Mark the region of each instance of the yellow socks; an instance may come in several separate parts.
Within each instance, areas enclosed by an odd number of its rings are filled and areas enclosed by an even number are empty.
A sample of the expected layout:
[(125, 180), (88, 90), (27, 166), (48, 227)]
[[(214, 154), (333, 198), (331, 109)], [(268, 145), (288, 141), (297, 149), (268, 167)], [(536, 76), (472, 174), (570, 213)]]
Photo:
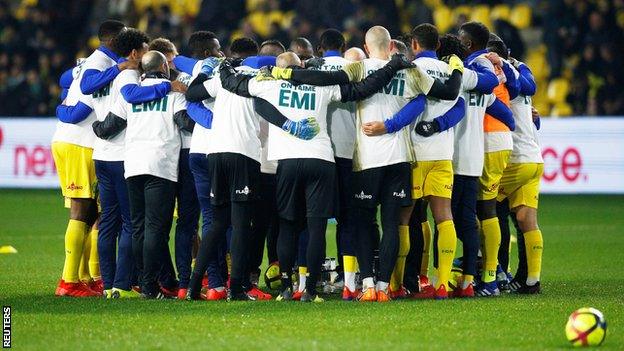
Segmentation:
[(87, 224), (83, 222), (71, 219), (70, 218), (65, 235), (65, 259), (62, 277), (63, 280), (68, 283), (75, 283), (79, 281), (79, 271), (85, 240), (85, 234), (87, 230)]
[(91, 252), (91, 247), (90, 232), (87, 228), (85, 235), (83, 250), (79, 268), (79, 277), (81, 281), (86, 282), (91, 281), (91, 276), (89, 270), (89, 263)]
[(498, 218), (494, 217), (481, 221), (481, 226), (483, 233), (483, 244), (482, 242), (483, 250), (484, 264), (482, 276), (482, 281), (486, 283), (495, 281), (496, 277), (496, 269), (498, 261), (498, 252), (501, 241), (501, 233)]
[(451, 219), (437, 224), (438, 234), (438, 278), (435, 286), (436, 290), (441, 284), (448, 285), (453, 261), (455, 256), (455, 252), (457, 241), (456, 233), (453, 221)]
[(97, 280), (101, 279), (98, 250), (97, 246), (98, 236), (99, 230), (95, 228), (90, 231), (88, 238), (91, 244), (90, 249), (90, 254), (88, 262), (89, 271), (90, 275), (93, 280)]
[(527, 284), (532, 285), (540, 280), (543, 246), (543, 239), (541, 231), (538, 229), (524, 233), (524, 237), (527, 260)]
[(405, 225), (399, 225), (399, 247), (397, 259), (395, 265), (393, 272), (391, 276), (390, 285), (390, 291), (398, 291), (402, 285), (403, 281), (406, 259), (410, 249), (409, 230), (409, 226)]
[(344, 255), (343, 257), (344, 279), (344, 283), (347, 288), (352, 292), (356, 290), (356, 280), (355, 282), (356, 274), (358, 269), (357, 260), (355, 256), (350, 256)]
[(421, 225), (423, 236), (424, 245), (423, 246), (423, 251), (421, 261), (420, 275), (424, 276), (428, 276), (428, 271), (430, 251), (431, 244), (432, 238), (432, 233), (431, 228), (428, 221), (426, 221), (421, 223)]

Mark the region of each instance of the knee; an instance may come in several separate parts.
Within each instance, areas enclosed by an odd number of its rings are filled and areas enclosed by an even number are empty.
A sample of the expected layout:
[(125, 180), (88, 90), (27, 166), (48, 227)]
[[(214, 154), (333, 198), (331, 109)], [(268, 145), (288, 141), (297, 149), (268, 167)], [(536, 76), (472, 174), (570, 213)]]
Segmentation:
[(524, 233), (537, 229), (537, 215), (536, 210), (525, 206), (521, 206), (518, 208), (514, 209), (516, 215), (516, 219), (521, 230)]
[(84, 222), (91, 226), (97, 218), (97, 207), (93, 199), (71, 199), (70, 218), (76, 220)]

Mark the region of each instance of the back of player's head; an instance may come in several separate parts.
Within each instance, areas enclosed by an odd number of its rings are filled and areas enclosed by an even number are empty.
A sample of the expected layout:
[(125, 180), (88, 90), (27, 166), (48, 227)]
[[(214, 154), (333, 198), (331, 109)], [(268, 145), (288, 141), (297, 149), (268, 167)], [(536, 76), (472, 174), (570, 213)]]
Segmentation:
[(428, 23), (424, 23), (415, 27), (412, 31), (412, 39), (418, 44), (421, 49), (428, 50), (436, 50), (438, 46), (439, 40), (439, 34), (438, 29), (433, 25)]
[(301, 60), (306, 60), (314, 56), (314, 50), (312, 45), (309, 40), (303, 37), (298, 37), (291, 41), (290, 45), (289, 50), (295, 53)]
[(285, 68), (293, 66), (301, 66), (301, 60), (295, 53), (291, 52), (287, 52), (280, 54), (276, 59), (276, 66), (280, 67)]
[(342, 33), (335, 29), (327, 29), (321, 34), (320, 38), (320, 42), (319, 46), (322, 51), (331, 51), (329, 50), (343, 51), (345, 46), (345, 39)]
[(259, 53), (260, 56), (272, 56), (276, 57), (281, 54), (285, 52), (286, 50), (284, 46), (280, 41), (274, 39), (264, 40), (260, 46)]
[(178, 54), (177, 49), (173, 43), (169, 40), (165, 38), (160, 37), (160, 38), (153, 39), (149, 44), (149, 45), (148, 49), (158, 51), (166, 55), (171, 54), (176, 55)]
[(111, 43), (112, 50), (122, 57), (127, 57), (131, 54), (133, 50), (140, 51), (147, 49), (147, 45), (150, 40), (148, 36), (143, 32), (137, 29), (133, 28), (128, 28), (121, 32), (116, 36), (113, 39)]
[(490, 33), (489, 40), (487, 44), (487, 50), (491, 52), (493, 52), (497, 54), (501, 57), (505, 59), (508, 59), (509, 53), (508, 49), (506, 45), (502, 39), (494, 33)]
[(350, 61), (354, 62), (358, 62), (363, 60), (367, 58), (366, 53), (361, 49), (357, 47), (352, 47), (348, 49), (347, 49), (344, 54), (344, 58)]
[(407, 46), (401, 41), (396, 39), (392, 39), (392, 40), (394, 51), (395, 52), (402, 54), (408, 57), (410, 56), (410, 54)]
[(258, 55), (258, 44), (252, 39), (245, 37), (239, 38), (233, 41), (230, 46), (230, 52), (233, 57), (238, 58), (245, 58), (251, 56)]
[(188, 41), (188, 45), (191, 51), (191, 54), (193, 57), (203, 59), (210, 56), (219, 56), (220, 49), (220, 45), (218, 39), (214, 33), (209, 31), (197, 31), (192, 33)]
[(451, 55), (456, 55), (464, 61), (466, 55), (465, 50), (459, 39), (456, 35), (448, 34), (444, 34), (440, 39), (440, 45), (437, 51), (437, 54), (440, 58)]
[(471, 52), (473, 51), (482, 50), (486, 48), (490, 33), (488, 28), (484, 24), (479, 22), (471, 21), (463, 24), (460, 28), (460, 38), (464, 46)]
[(370, 51), (380, 51), (389, 50), (391, 41), (390, 35), (387, 29), (382, 26), (373, 26), (366, 32), (365, 37), (365, 42), (366, 48)]
[(98, 36), (99, 40), (103, 42), (111, 40), (125, 28), (125, 23), (115, 20), (106, 20), (100, 24), (98, 31)]
[(142, 69), (147, 73), (154, 72), (166, 72), (167, 67), (166, 66), (167, 61), (165, 56), (161, 52), (152, 50), (153, 51), (149, 51), (143, 55), (141, 62)]

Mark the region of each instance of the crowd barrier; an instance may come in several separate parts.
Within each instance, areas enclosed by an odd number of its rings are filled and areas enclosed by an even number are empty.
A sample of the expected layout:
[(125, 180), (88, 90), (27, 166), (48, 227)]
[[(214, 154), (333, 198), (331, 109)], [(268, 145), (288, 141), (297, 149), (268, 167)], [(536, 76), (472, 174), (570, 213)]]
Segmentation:
[[(624, 118), (578, 117), (559, 118), (542, 118), (539, 136), (545, 163), (545, 169), (541, 185), (542, 193), (571, 193), (624, 194)], [(18, 118), (0, 117), (0, 188), (55, 188), (59, 186), (55, 167), (50, 147), (56, 123), (56, 118)]]

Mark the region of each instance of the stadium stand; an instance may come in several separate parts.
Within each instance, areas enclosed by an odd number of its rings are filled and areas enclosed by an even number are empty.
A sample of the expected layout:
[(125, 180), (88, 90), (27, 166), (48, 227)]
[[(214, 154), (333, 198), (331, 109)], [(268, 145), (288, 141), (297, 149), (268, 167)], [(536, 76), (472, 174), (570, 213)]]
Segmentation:
[(618, 87), (624, 72), (621, 68), (624, 43), (624, 0), (599, 0), (579, 1), (571, 0), (479, 1), (457, 0), (347, 0), (343, 1), (321, 0), (309, 1), (279, 0), (123, 0), (101, 1), (0, 0), (0, 116), (53, 116), (59, 93), (57, 81), (60, 74), (97, 45), (94, 33), (97, 23), (106, 18), (120, 18), (130, 25), (146, 31), (153, 37), (167, 36), (184, 52), (184, 43), (193, 30), (206, 29), (216, 32), (225, 48), (232, 39), (246, 35), (259, 41), (275, 37), (287, 46), (290, 40), (299, 36), (308, 37), (314, 44), (321, 30), (332, 26), (343, 30), (350, 46), (362, 45), (364, 31), (373, 24), (385, 25), (394, 36), (406, 32), (417, 23), (432, 22), (443, 32), (455, 32), (463, 22), (470, 20), (481, 21), (506, 41), (513, 56), (524, 61), (531, 67), (540, 87), (533, 102), (543, 115), (563, 116), (572, 115), (624, 115), (624, 91)]

